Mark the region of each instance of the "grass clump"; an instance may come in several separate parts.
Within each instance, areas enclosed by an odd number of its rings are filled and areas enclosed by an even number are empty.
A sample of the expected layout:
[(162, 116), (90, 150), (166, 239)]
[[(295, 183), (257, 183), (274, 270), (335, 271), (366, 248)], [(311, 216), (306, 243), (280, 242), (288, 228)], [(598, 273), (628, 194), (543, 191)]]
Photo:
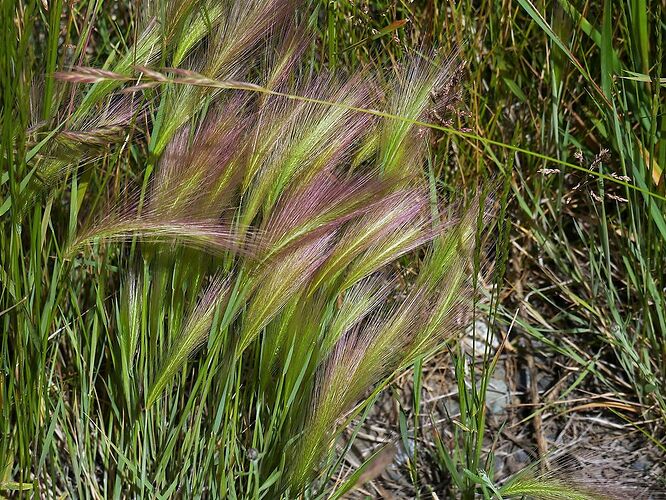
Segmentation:
[[(531, 406), (519, 417), (531, 440), (531, 423), (604, 411), (664, 449), (664, 179), (663, 6), (656, 2), (457, 2), (331, 1), (302, 4), (280, 1), (44, 2), (24, 0), (0, 7), (5, 34), (0, 43), (1, 127), (0, 238), (0, 491), (11, 495), (259, 497), (341, 495), (351, 489), (367, 464), (328, 492), (349, 443), (338, 439), (341, 429), (364, 418), (383, 387), (414, 363), (412, 422), (400, 406), (400, 430), (414, 491), (463, 497), (597, 498), (597, 486), (575, 483), (564, 475), (527, 474), (502, 483), (496, 475), (495, 445), (506, 437), (489, 416), (486, 395), (495, 368), (507, 359), (533, 355), (555, 370), (554, 399), (520, 399)], [(429, 483), (421, 446), (425, 435), (421, 371), (424, 356), (457, 337), (469, 311), (470, 280), (482, 267), (478, 251), (488, 204), (482, 195), (466, 209), (447, 206), (441, 201), (489, 174), (504, 178), (499, 200), (497, 264), (488, 287), (488, 339), (470, 356), (460, 346), (451, 349), (460, 414), (451, 424), (453, 439), (435, 438), (436, 458), (447, 479)], [(434, 45), (466, 62), (464, 77), (452, 62), (423, 49)], [(568, 403), (581, 388), (596, 395), (590, 404)], [(548, 442), (534, 424), (541, 459)], [(465, 88), (465, 112), (457, 105)], [(503, 339), (495, 353), (492, 335)]]
[[(397, 77), (371, 71), (309, 75), (302, 59), (309, 42), (305, 25), (291, 1), (247, 2), (156, 2), (141, 16), (135, 38), (98, 68), (79, 64), (48, 77), (50, 105), (30, 156), (18, 127), (11, 141), (30, 172), (12, 167), (4, 228), (33, 228), (27, 241), (17, 232), (8, 233), (3, 267), (16, 269), (3, 293), (6, 339), (1, 354), (7, 377), (3, 380), (3, 488), (26, 487), (40, 494), (66, 493), (76, 496), (169, 496), (176, 493), (254, 498), (324, 493), (335, 467), (334, 441), (349, 420), (363, 411), (394, 375), (458, 336), (470, 311), (477, 217), (485, 217), (487, 202), (477, 200), (466, 209), (443, 206), (424, 173), (429, 133), (414, 122), (448, 110), (456, 97), (446, 85), (457, 78), (450, 64), (415, 54), (393, 68)], [(420, 264), (413, 286), (397, 297), (397, 262), (408, 254)], [(59, 223), (55, 213), (67, 213), (67, 225)], [(38, 373), (22, 367), (42, 366)]]

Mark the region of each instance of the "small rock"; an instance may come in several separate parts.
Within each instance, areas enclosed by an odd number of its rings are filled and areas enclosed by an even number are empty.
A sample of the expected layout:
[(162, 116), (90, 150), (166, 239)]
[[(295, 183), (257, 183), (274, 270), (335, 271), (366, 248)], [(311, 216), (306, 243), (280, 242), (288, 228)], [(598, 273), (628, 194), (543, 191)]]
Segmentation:
[(489, 382), (486, 398), (486, 404), (490, 412), (496, 415), (505, 413), (506, 407), (511, 401), (509, 388), (505, 380), (505, 372), (502, 366), (498, 365)]
[(646, 472), (650, 470), (653, 466), (652, 462), (646, 455), (641, 455), (637, 460), (632, 463), (631, 467), (635, 470)]

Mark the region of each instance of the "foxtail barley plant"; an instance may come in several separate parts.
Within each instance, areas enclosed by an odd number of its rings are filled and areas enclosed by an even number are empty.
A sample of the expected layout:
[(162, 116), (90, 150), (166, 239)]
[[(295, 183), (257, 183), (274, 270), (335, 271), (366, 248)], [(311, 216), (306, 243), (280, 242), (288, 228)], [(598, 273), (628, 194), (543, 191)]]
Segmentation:
[[(34, 383), (38, 407), (42, 391), (61, 392), (29, 437), (7, 433), (1, 451), (7, 457), (19, 450), (21, 468), (3, 471), (19, 489), (69, 493), (75, 496), (168, 496), (176, 492), (215, 496), (275, 497), (324, 492), (335, 469), (335, 439), (396, 375), (461, 333), (470, 311), (478, 221), (488, 221), (488, 202), (479, 196), (465, 209), (443, 204), (424, 171), (430, 134), (417, 123), (455, 112), (457, 71), (452, 62), (430, 55), (416, 55), (381, 74), (368, 69), (352, 74), (309, 71), (302, 57), (308, 45), (307, 21), (293, 3), (286, 0), (217, 2), (184, 0), (149, 3), (135, 42), (100, 68), (77, 66), (58, 72), (53, 92), (58, 99), (26, 134), (35, 140), (30, 158), (34, 173), (9, 198), (16, 222), (45, 199), (59, 186), (70, 183), (69, 233), (45, 233), (56, 255), (49, 268), (54, 284), (39, 332), (50, 342), (31, 349), (75, 367), (77, 377), (54, 372)], [(108, 183), (109, 200), (90, 199), (85, 188), (100, 166), (119, 172)], [(82, 274), (95, 281), (96, 298), (59, 292), (57, 287)], [(409, 286), (399, 286), (399, 261), (410, 253), (419, 263)], [(15, 394), (3, 414), (13, 422), (22, 417)], [(85, 454), (79, 448), (92, 434), (99, 449)], [(64, 311), (76, 311), (76, 322), (66, 321)], [(119, 173), (133, 165), (139, 175)], [(34, 446), (34, 461), (25, 455)]]

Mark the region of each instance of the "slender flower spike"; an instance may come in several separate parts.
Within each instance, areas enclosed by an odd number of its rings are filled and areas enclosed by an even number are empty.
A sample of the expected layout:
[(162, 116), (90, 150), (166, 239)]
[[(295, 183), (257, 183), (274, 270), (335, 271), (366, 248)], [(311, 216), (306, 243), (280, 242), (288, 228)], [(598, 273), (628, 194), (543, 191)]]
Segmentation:
[(203, 294), (195, 308), (171, 347), (164, 356), (161, 362), (161, 366), (146, 398), (146, 407), (150, 407), (158, 398), (165, 387), (176, 373), (180, 370), (187, 360), (206, 339), (212, 323), (215, 312), (220, 306), (224, 306), (229, 296), (228, 281), (218, 276), (213, 279)]

